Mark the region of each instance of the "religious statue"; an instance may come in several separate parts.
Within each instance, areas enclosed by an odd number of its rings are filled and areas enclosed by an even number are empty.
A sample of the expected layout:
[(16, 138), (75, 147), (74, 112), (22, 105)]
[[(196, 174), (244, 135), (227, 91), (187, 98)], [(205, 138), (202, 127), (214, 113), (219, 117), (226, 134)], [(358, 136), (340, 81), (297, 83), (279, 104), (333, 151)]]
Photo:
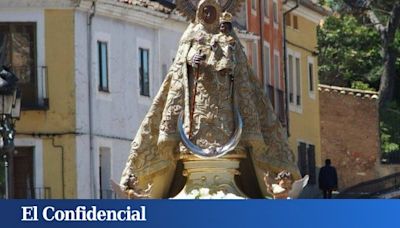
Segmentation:
[(264, 182), (264, 173), (268, 172), (275, 175), (283, 170), (290, 172), (293, 181), (301, 178), (292, 153), (288, 145), (286, 133), (276, 116), (269, 100), (265, 95), (248, 62), (240, 41), (232, 28), (232, 17), (243, 2), (242, 0), (176, 0), (177, 9), (191, 21), (181, 38), (176, 57), (162, 85), (141, 125), (131, 146), (131, 151), (119, 185), (122, 191), (128, 195), (130, 188), (128, 179), (135, 175), (138, 189), (148, 189), (151, 184), (151, 191), (146, 192), (148, 198), (190, 198), (189, 194), (205, 188), (210, 195), (215, 193), (242, 198), (262, 198), (270, 194)]

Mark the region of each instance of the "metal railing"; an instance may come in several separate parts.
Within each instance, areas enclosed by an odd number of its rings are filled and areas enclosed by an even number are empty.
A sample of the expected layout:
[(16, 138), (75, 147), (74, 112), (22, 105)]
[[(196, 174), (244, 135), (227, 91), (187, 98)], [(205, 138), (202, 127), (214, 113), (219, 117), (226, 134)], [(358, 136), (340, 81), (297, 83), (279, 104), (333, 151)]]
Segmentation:
[(373, 180), (360, 183), (354, 186), (348, 188), (343, 191), (339, 194), (338, 194), (336, 198), (347, 199), (371, 198), (377, 198), (381, 195), (395, 190), (400, 188), (400, 171), (399, 173), (395, 173), (384, 177)]
[(9, 196), (10, 199), (51, 199), (52, 195), (51, 194), (51, 188), (49, 187), (35, 187), (33, 188), (28, 188), (20, 189), (22, 188), (17, 189), (13, 189)]
[(51, 188), (49, 187), (35, 187), (34, 190), (35, 195), (35, 199), (51, 199)]
[(393, 151), (395, 152), (387, 153), (388, 154), (384, 153), (382, 154), (381, 159), (382, 164), (400, 164), (400, 151)]
[[(27, 110), (45, 110), (49, 109), (49, 100), (48, 93), (49, 89), (48, 78), (48, 66), (37, 66), (37, 68), (30, 66), (12, 66), (13, 71), (19, 78), (18, 82), (21, 87), (23, 99), (22, 109)], [(36, 97), (34, 98), (27, 98), (27, 96)]]

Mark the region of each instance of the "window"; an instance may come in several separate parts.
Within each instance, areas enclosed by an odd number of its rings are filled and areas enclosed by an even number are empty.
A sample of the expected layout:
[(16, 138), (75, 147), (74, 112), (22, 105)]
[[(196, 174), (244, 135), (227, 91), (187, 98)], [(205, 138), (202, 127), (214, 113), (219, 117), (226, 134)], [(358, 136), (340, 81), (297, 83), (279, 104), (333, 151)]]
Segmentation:
[(287, 14), (286, 14), (285, 18), (285, 22), (286, 26), (289, 26), (290, 28), (291, 24), (291, 14), (289, 13)]
[(267, 17), (268, 19), (269, 15), (269, 0), (264, 0), (264, 17)]
[(270, 48), (268, 43), (265, 43), (264, 46), (264, 73), (264, 83), (265, 91), (267, 94), (268, 90), (268, 86), (270, 82)]
[(296, 68), (296, 105), (300, 106), (301, 104), (301, 81), (300, 64), (300, 58), (296, 57), (295, 60), (296, 66), (295, 70)]
[(274, 64), (274, 85), (272, 89), (272, 90), (274, 94), (273, 96), (274, 100), (274, 107), (273, 105), (276, 114), (279, 119), (284, 126), (286, 125), (285, 110), (284, 92), (281, 88), (281, 73), (280, 66), (281, 68), (280, 57), (279, 53), (276, 49), (274, 52), (274, 60), (273, 58)]
[(256, 13), (257, 8), (257, 4), (256, 0), (251, 0), (251, 7), (252, 11), (255, 11)]
[(258, 43), (254, 42), (252, 44), (252, 60), (253, 70), (256, 76), (258, 73), (258, 55), (257, 44)]
[(298, 25), (298, 17), (294, 15), (293, 18), (293, 27), (294, 29), (298, 29), (299, 28)]
[(248, 9), (247, 4), (242, 4), (239, 11), (235, 14), (234, 21), (232, 22), (236, 25), (234, 26), (242, 30), (247, 30), (247, 26), (248, 24), (247, 20), (248, 16), (247, 9)]
[(294, 87), (293, 82), (294, 84), (293, 60), (293, 55), (289, 54), (288, 57), (288, 82), (289, 102), (292, 103), (294, 102)]
[(292, 50), (288, 49), (287, 56), (287, 62), (288, 84), (288, 98), (290, 107), (292, 111), (301, 112), (301, 70), (300, 53), (293, 52)]
[(268, 94), (272, 107), (275, 107), (275, 91), (273, 86), (272, 85), (268, 85)]
[(274, 84), (275, 88), (280, 88), (280, 77), (279, 72), (280, 74), (279, 66), (280, 68), (279, 55), (275, 53), (274, 54)]
[(298, 29), (299, 28), (298, 21), (298, 16), (294, 15), (292, 16), (290, 13), (285, 16), (285, 22), (286, 26), (291, 27), (294, 29)]
[(113, 197), (113, 192), (110, 187), (111, 173), (111, 152), (110, 148), (106, 147), (100, 147), (99, 150), (99, 179), (100, 195), (100, 199), (112, 199)]
[(278, 104), (277, 113), (279, 119), (282, 124), (282, 126), (286, 127), (287, 126), (286, 121), (285, 104), (284, 90), (278, 89), (276, 91), (277, 100)]
[(149, 97), (150, 95), (150, 91), (149, 72), (149, 49), (139, 48), (139, 56), (140, 64), (139, 68), (140, 82), (140, 95)]
[(278, 5), (276, 0), (274, 0), (273, 3), (273, 20), (275, 24), (278, 24), (278, 16), (279, 18), (278, 9)]
[(276, 53), (274, 53), (274, 80), (275, 96), (274, 94), (275, 100), (275, 111), (278, 116), (281, 111), (280, 108), (279, 92), (280, 84), (280, 72), (279, 67), (280, 69), (279, 55)]
[(298, 166), (300, 170), (300, 172), (302, 176), (309, 175), (309, 184), (316, 184), (316, 172), (315, 151), (315, 146), (311, 144), (308, 144), (303, 142), (299, 142), (298, 145)]
[(168, 72), (167, 64), (162, 64), (161, 69), (162, 74), (162, 78), (165, 79)]
[(11, 66), (11, 69), (19, 79), (18, 85), (22, 92), (21, 108), (27, 109), (39, 106), (38, 96), (37, 63), (36, 48), (37, 50), (36, 37), (36, 23), (21, 23), (12, 22), (6, 23), (0, 22), (0, 65)]
[(109, 92), (108, 77), (108, 55), (107, 42), (104, 42), (98, 41), (98, 47), (99, 67), (99, 85), (98, 87), (99, 91), (108, 92)]
[(313, 78), (313, 64), (311, 63), (308, 64), (309, 81), (309, 91), (312, 92), (314, 91)]
[(314, 78), (314, 61), (313, 57), (309, 56), (308, 59), (308, 84), (309, 94), (312, 98), (315, 94)]

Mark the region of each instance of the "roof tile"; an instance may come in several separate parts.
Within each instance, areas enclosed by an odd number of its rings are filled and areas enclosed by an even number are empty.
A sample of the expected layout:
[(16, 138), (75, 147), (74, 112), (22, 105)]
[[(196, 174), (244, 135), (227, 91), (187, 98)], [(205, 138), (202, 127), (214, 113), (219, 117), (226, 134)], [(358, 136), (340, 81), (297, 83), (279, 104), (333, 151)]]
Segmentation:
[(324, 92), (333, 92), (338, 93), (338, 92), (343, 95), (348, 95), (362, 98), (373, 99), (378, 99), (379, 97), (379, 93), (374, 91), (366, 91), (348, 88), (335, 86), (331, 86), (327, 85), (319, 84), (319, 91)]
[(156, 1), (148, 0), (116, 0), (119, 2), (126, 3), (126, 4), (138, 6), (148, 8), (157, 11), (167, 14), (169, 14), (171, 13), (173, 9), (162, 4)]

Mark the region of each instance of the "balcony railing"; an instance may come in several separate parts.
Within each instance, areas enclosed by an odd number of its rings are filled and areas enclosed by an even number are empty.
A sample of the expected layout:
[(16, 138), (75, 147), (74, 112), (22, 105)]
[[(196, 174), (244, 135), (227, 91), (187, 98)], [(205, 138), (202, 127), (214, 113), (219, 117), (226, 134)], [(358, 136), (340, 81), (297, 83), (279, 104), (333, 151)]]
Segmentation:
[(48, 110), (49, 106), (48, 89), (48, 70), (47, 66), (38, 66), (36, 71), (32, 71), (31, 67), (19, 66), (17, 67), (15, 66), (11, 68), (13, 71), (20, 79), (18, 83), (22, 93), (22, 110)]
[(51, 199), (51, 188), (49, 187), (43, 187), (41, 188), (34, 188), (35, 198), (36, 199)]
[[(51, 188), (49, 187), (36, 187), (32, 189), (31, 188), (23, 189), (15, 189), (13, 190), (15, 191), (10, 193), (10, 198), (13, 199), (51, 199), (52, 197), (51, 192)], [(6, 187), (2, 185), (0, 191), (0, 199), (6, 199), (5, 188)]]

